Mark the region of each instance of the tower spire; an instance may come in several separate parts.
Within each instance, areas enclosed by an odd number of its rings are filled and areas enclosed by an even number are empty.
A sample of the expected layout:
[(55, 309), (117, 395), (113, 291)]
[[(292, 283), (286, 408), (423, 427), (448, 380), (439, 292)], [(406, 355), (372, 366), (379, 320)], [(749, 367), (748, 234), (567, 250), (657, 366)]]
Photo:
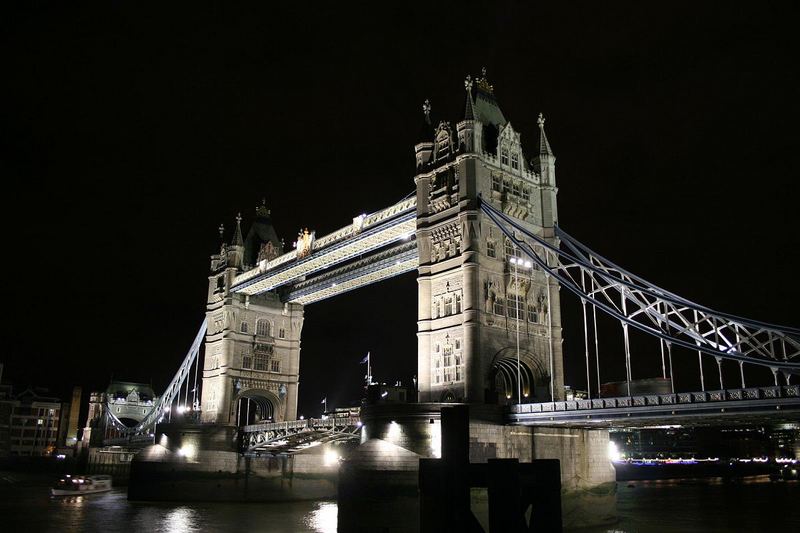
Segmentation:
[(475, 120), (474, 105), (472, 95), (473, 81), (470, 75), (467, 75), (464, 83), (466, 92), (466, 104), (464, 120)]
[(241, 213), (238, 213), (236, 219), (237, 224), (232, 243), (232, 245), (237, 246), (244, 246), (241, 228), (241, 222), (242, 220)]
[(545, 119), (542, 113), (539, 113), (537, 122), (539, 126), (540, 132), (539, 155), (547, 155), (552, 156), (554, 155), (551, 148), (545, 133), (544, 127)]

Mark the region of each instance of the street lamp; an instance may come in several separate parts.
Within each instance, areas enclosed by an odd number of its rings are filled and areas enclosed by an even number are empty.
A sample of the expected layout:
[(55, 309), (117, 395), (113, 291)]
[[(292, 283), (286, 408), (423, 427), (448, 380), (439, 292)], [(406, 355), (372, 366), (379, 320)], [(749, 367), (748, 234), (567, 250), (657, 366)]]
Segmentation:
[[(529, 270), (533, 264), (529, 261), (523, 261), (523, 259), (515, 255), (509, 258), (510, 263), (514, 265), (515, 291), (516, 291), (515, 298), (516, 337), (517, 378), (518, 402), (522, 404), (521, 381), (520, 348), (519, 334), (520, 296), (518, 274), (518, 266)], [(514, 252), (516, 255), (516, 245), (514, 248)]]

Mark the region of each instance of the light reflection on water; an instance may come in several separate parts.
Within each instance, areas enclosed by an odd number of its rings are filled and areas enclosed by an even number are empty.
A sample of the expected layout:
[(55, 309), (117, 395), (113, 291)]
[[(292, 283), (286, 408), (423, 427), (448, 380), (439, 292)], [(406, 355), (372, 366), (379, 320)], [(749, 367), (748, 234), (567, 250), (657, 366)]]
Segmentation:
[(310, 513), (305, 522), (311, 531), (322, 533), (335, 533), (337, 529), (338, 505), (334, 502), (321, 502), (318, 507)]
[[(60, 498), (49, 498), (47, 483), (19, 486), (0, 485), (0, 530), (6, 531), (77, 533), (96, 531), (112, 532), (153, 531), (166, 533), (234, 531), (331, 533), (336, 531), (338, 508), (336, 502), (232, 503), (154, 503), (128, 502), (124, 488), (101, 494)], [(771, 483), (763, 479), (748, 479), (730, 484), (717, 480), (682, 480), (622, 482), (618, 484), (618, 506), (621, 522), (605, 528), (587, 529), (581, 533), (622, 533), (726, 531), (758, 531), (769, 530), (800, 531), (800, 482)]]

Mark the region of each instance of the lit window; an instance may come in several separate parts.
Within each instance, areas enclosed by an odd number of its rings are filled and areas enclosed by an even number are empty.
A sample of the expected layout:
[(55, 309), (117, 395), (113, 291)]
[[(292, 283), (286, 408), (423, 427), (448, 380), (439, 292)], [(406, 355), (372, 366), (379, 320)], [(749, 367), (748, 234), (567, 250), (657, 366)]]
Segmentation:
[(271, 325), (268, 320), (264, 319), (257, 320), (256, 328), (256, 332), (258, 336), (271, 336)]
[(247, 333), (248, 331), (248, 324), (245, 322), (241, 322), (241, 324), (240, 331), (243, 333)]

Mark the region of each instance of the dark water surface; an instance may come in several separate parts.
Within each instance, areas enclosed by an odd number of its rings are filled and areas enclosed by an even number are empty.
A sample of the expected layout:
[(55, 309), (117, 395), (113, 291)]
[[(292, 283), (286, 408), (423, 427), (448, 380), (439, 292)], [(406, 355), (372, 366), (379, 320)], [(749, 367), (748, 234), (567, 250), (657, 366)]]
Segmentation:
[[(50, 498), (45, 483), (38, 481), (0, 484), (0, 532), (48, 532), (71, 533), (96, 531), (117, 532), (151, 531), (155, 532), (236, 531), (263, 532), (336, 532), (337, 506), (335, 502), (304, 502), (261, 504), (193, 503), (170, 503), (160, 504), (128, 502), (124, 487), (102, 494), (74, 497)], [(734, 483), (726, 483), (719, 480), (687, 480), (649, 481), (618, 484), (619, 523), (609, 527), (580, 530), (586, 533), (613, 532), (800, 531), (800, 482), (771, 482), (764, 476)]]

